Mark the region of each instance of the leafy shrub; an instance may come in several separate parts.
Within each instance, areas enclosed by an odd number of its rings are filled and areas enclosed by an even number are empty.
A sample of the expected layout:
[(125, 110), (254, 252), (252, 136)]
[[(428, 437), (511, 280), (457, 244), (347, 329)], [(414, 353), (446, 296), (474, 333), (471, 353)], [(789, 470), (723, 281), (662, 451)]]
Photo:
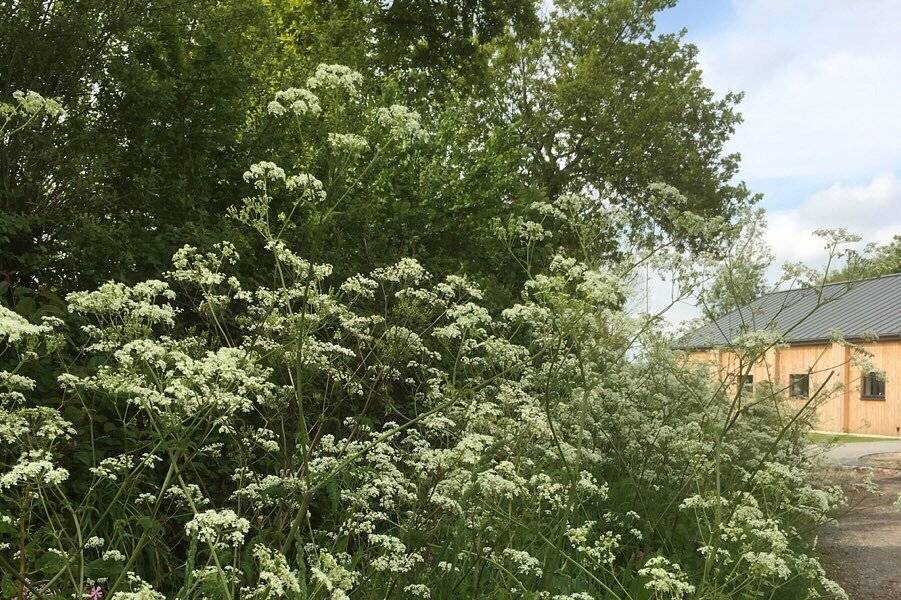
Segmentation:
[[(69, 318), (32, 323), (9, 309), (0, 309), (7, 370), (2, 373), (0, 516), (4, 596), (148, 598), (534, 598), (539, 599), (842, 596), (809, 552), (809, 533), (841, 499), (838, 492), (807, 486), (799, 435), (802, 420), (783, 417), (774, 399), (737, 407), (734, 396), (673, 350), (648, 320), (624, 313), (628, 270), (591, 263), (591, 243), (581, 243), (582, 257), (561, 250), (541, 271), (530, 272), (529, 245), (565, 229), (578, 241), (616, 215), (585, 214), (576, 196), (534, 206), (535, 220), (498, 225), (509, 244), (522, 243), (528, 279), (518, 301), (500, 312), (484, 306), (481, 290), (463, 274), (435, 279), (413, 258), (334, 282), (331, 266), (307, 261), (291, 247), (291, 222), (298, 215), (334, 210), (316, 177), (287, 174), (273, 163), (257, 163), (244, 176), (257, 192), (232, 214), (260, 235), (270, 257), (252, 257), (271, 269), (272, 285), (248, 284), (235, 275), (241, 257), (228, 242), (207, 251), (185, 246), (161, 278), (129, 286), (113, 282), (68, 296)], [(318, 106), (312, 90), (330, 86), (351, 93), (357, 77), (347, 70), (324, 68), (310, 89), (279, 94), (273, 114)], [(416, 113), (394, 106), (372, 116), (400, 149), (424, 137)], [(365, 146), (347, 131), (329, 139), (350, 151)], [(38, 384), (29, 372), (54, 368), (57, 384)]]

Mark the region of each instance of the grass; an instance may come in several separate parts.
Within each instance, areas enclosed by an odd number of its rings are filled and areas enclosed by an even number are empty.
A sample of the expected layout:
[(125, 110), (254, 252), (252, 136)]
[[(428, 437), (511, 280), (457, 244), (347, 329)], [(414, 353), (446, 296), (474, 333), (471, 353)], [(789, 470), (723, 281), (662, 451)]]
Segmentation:
[(820, 444), (843, 443), (850, 443), (873, 442), (890, 440), (893, 438), (868, 436), (849, 434), (828, 433), (810, 432), (809, 437), (811, 442)]

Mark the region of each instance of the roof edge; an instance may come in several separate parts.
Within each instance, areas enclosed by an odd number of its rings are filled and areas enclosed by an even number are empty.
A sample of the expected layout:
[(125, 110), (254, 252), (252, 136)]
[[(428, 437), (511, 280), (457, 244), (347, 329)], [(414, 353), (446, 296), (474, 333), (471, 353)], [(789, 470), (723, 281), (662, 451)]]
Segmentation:
[[(878, 336), (874, 339), (860, 336), (855, 336), (843, 338), (846, 341), (854, 343), (877, 343), (885, 341), (896, 341), (901, 340), (901, 333), (897, 334), (885, 335)], [(810, 338), (783, 342), (789, 346), (800, 346), (833, 343), (838, 340), (832, 338)], [(720, 345), (688, 346), (677, 347), (678, 350), (691, 351), (701, 351), (712, 350), (720, 348), (730, 348), (730, 344), (724, 344)]]

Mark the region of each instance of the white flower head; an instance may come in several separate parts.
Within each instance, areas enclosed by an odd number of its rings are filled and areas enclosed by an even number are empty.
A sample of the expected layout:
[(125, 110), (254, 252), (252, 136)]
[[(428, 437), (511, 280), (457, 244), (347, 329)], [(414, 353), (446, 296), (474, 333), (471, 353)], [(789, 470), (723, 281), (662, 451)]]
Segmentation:
[(320, 201), (326, 199), (326, 192), (324, 191), (322, 182), (313, 175), (306, 173), (301, 173), (287, 178), (286, 183), (286, 189), (293, 191), (300, 191), (302, 195), (314, 200)]
[(307, 89), (303, 88), (292, 88), (294, 87), (276, 92), (275, 97), (268, 105), (267, 109), (270, 114), (277, 116), (281, 116), (285, 114), (289, 111), (298, 116), (306, 116), (317, 117), (321, 112), (321, 107), (319, 99), (314, 93)]
[(328, 136), (329, 143), (336, 151), (348, 154), (352, 156), (357, 156), (366, 151), (369, 147), (368, 141), (364, 137), (354, 134), (329, 133)]
[(0, 491), (28, 483), (32, 483), (52, 485), (57, 485), (68, 479), (69, 474), (67, 470), (53, 464), (50, 454), (44, 451), (33, 450), (22, 454), (16, 464), (7, 472), (0, 476)]
[(395, 104), (387, 108), (382, 107), (376, 110), (376, 119), (379, 125), (385, 129), (390, 139), (403, 143), (414, 143), (428, 140), (428, 133), (422, 128), (420, 114), (400, 104)]
[(662, 597), (677, 600), (695, 592), (695, 587), (687, 582), (687, 578), (679, 565), (670, 561), (663, 557), (658, 556), (650, 558), (638, 572), (639, 576), (646, 577), (649, 581), (645, 583), (645, 588), (653, 591)]
[(243, 176), (245, 182), (252, 183), (258, 189), (266, 189), (268, 181), (278, 181), (285, 182), (286, 178), (285, 171), (274, 163), (269, 161), (261, 161), (250, 166)]
[(300, 594), (302, 589), (299, 576), (296, 572), (292, 571), (285, 556), (278, 551), (270, 549), (262, 545), (256, 545), (253, 549), (253, 555), (259, 566), (259, 582), (256, 588), (249, 593), (249, 597), (261, 599), (292, 597)]
[(319, 64), (316, 69), (314, 75), (309, 78), (306, 83), (308, 88), (315, 90), (322, 88), (342, 90), (352, 97), (358, 96), (360, 92), (359, 88), (363, 81), (362, 75), (347, 66), (334, 64)]
[(233, 510), (229, 509), (218, 510), (211, 509), (198, 513), (186, 524), (185, 529), (188, 536), (196, 536), (199, 541), (217, 544), (225, 544), (233, 546), (238, 546), (242, 543), (250, 525), (248, 520), (238, 516)]
[(12, 94), (18, 105), (19, 111), (27, 115), (34, 116), (45, 114), (51, 117), (65, 116), (65, 111), (62, 106), (57, 100), (50, 98), (45, 98), (36, 92), (30, 90), (26, 92), (18, 90)]

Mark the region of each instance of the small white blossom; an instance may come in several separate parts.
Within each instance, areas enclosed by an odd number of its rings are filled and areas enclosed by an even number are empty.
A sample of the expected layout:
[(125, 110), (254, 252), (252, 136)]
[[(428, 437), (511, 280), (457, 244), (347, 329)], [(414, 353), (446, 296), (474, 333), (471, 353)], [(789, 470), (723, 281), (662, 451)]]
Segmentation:
[(328, 133), (328, 139), (329, 143), (335, 150), (355, 156), (359, 155), (368, 150), (369, 146), (368, 141), (360, 135), (353, 134)]
[(383, 107), (376, 110), (376, 119), (380, 126), (386, 130), (390, 139), (404, 143), (413, 143), (425, 141), (429, 137), (427, 132), (422, 128), (420, 114), (402, 105), (395, 104), (387, 108)]
[(650, 580), (645, 583), (645, 588), (653, 591), (663, 598), (677, 600), (695, 592), (695, 587), (689, 583), (680, 566), (661, 556), (651, 557), (637, 573), (641, 576)]
[(319, 99), (314, 93), (307, 89), (294, 87), (276, 92), (275, 97), (268, 105), (267, 109), (270, 114), (277, 116), (285, 115), (289, 110), (298, 116), (306, 116), (317, 117), (321, 112), (321, 107)]
[(321, 88), (328, 89), (336, 89), (344, 91), (351, 97), (355, 97), (359, 95), (359, 88), (363, 81), (362, 75), (347, 66), (334, 64), (319, 64), (316, 69), (315, 74), (306, 80), (307, 87), (314, 90)]
[(188, 536), (196, 536), (200, 542), (221, 543), (238, 547), (242, 542), (251, 524), (246, 519), (238, 517), (234, 511), (230, 509), (217, 510), (210, 509), (197, 514), (186, 524), (185, 529)]

